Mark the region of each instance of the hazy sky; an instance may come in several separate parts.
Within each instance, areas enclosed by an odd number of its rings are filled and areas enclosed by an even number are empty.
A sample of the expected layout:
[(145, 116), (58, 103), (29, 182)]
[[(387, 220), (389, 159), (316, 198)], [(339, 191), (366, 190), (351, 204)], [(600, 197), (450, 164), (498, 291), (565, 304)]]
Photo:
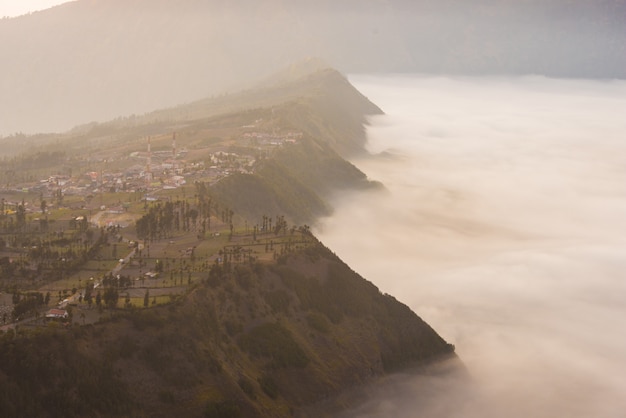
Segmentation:
[(8, 16), (11, 17), (19, 16), (27, 13), (46, 9), (54, 6), (60, 4), (67, 2), (67, 0), (0, 0), (0, 17)]
[(540, 77), (503, 78), (443, 77), (352, 77), (358, 88), (388, 114), (371, 120), (369, 148), (379, 157), (354, 161), (369, 177), (383, 182), (389, 191), (374, 196), (356, 193), (337, 201), (336, 214), (321, 225), (319, 238), (359, 273), (412, 308), (455, 347), (478, 387), (470, 394), (462, 387), (444, 386), (430, 402), (428, 413), (414, 401), (423, 388), (443, 383), (410, 379), (359, 409), (354, 417), (494, 418), (499, 417), (618, 417), (626, 410), (626, 335), (623, 328), (626, 315), (626, 144), (623, 139), (626, 132), (626, 83), (551, 79)]
[[(320, 1), (294, 0), (235, 1), (209, 0), (158, 0), (93, 1), (81, 0), (43, 12), (11, 19), (0, 25), (0, 38), (12, 41), (0, 43), (0, 92), (0, 135), (64, 132), (75, 126), (149, 112), (243, 88), (306, 58), (317, 57), (343, 72), (379, 73), (486, 74), (540, 74), (559, 77), (626, 78), (626, 27), (620, 17), (626, 13), (626, 0), (525, 0), (419, 0), (364, 0)], [(16, 15), (56, 4), (56, 0), (0, 0), (0, 15)]]

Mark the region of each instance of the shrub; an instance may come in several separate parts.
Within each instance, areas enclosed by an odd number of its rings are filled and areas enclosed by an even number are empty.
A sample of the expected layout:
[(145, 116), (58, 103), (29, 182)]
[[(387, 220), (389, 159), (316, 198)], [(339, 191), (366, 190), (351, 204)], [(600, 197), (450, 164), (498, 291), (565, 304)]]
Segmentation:
[(272, 377), (267, 375), (264, 375), (259, 378), (259, 383), (261, 388), (266, 395), (273, 399), (275, 399), (278, 397), (279, 391), (278, 387), (275, 381)]
[(252, 399), (256, 399), (256, 394), (255, 392), (253, 383), (248, 379), (242, 376), (239, 380), (238, 383), (240, 387), (246, 395)]
[(241, 332), (242, 332), (243, 328), (241, 324), (241, 323), (234, 321), (230, 320), (226, 320), (225, 322), (224, 320), (224, 326), (228, 335), (232, 337)]
[(307, 317), (307, 322), (310, 327), (319, 332), (323, 333), (327, 333), (330, 329), (330, 325), (326, 317), (316, 312), (311, 312)]
[(214, 402), (210, 402), (206, 405), (204, 416), (208, 418), (237, 418), (241, 416), (241, 411), (239, 405), (234, 401), (228, 401)]
[(286, 314), (288, 313), (290, 302), (289, 294), (283, 290), (276, 290), (264, 294), (264, 298), (266, 302), (271, 308), (274, 313), (282, 312)]
[(270, 366), (275, 368), (292, 367), (305, 367), (309, 364), (309, 359), (288, 330), (279, 324), (271, 323), (266, 323), (253, 328), (250, 332), (239, 339), (239, 344), (242, 349), (254, 356), (261, 357), (266, 357), (271, 359)]
[(149, 310), (145, 310), (141, 311), (135, 311), (130, 317), (131, 320), (135, 328), (140, 331), (145, 329), (149, 327), (153, 327), (158, 329), (162, 328), (165, 324), (164, 319), (159, 316), (156, 312)]
[(160, 391), (158, 395), (158, 398), (161, 402), (169, 404), (174, 404), (176, 401), (174, 394), (172, 392), (164, 390), (165, 391)]

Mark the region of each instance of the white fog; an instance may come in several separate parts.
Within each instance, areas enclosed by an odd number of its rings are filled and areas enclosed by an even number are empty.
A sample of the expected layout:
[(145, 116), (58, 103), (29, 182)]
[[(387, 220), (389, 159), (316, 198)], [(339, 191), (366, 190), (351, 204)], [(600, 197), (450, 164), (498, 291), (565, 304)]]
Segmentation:
[(626, 245), (626, 82), (558, 80), (537, 77), (515, 78), (457, 78), (409, 76), (351, 76), (351, 82), (387, 113), (372, 119), (368, 132), (369, 148), (374, 156), (352, 161), (372, 179), (385, 183), (387, 193), (343, 195), (336, 200), (336, 214), (317, 225), (318, 236), (356, 271), (410, 307), (453, 345), (475, 383), (470, 391), (453, 381), (437, 380), (435, 388), (424, 394), (423, 378), (399, 377), (400, 383), (348, 415), (376, 417), (592, 417), (618, 417), (626, 410)]

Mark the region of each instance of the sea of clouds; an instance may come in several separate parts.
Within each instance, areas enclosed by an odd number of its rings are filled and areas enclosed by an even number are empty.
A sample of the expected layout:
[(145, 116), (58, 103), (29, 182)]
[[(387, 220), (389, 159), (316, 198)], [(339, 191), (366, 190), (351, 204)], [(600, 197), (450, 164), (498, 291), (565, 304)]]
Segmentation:
[(352, 161), (372, 179), (384, 183), (386, 191), (338, 195), (335, 202), (336, 212), (316, 227), (318, 236), (356, 271), (409, 306), (454, 346), (471, 377), (472, 387), (454, 377), (398, 375), (368, 402), (345, 416), (388, 417), (622, 417), (626, 408), (626, 183), (626, 81), (557, 80), (538, 77), (502, 78), (403, 76), (351, 76), (351, 82), (387, 113), (370, 119), (367, 145), (372, 155)]

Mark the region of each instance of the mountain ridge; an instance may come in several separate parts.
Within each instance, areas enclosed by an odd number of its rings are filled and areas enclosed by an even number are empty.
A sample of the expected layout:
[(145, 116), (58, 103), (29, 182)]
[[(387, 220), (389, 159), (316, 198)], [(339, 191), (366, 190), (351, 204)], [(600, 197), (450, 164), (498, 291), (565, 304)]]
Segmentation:
[(389, 1), (295, 2), (275, 0), (262, 6), (250, 1), (228, 2), (188, 0), (181, 2), (79, 0), (62, 6), (14, 19), (0, 20), (0, 37), (13, 40), (0, 45), (4, 63), (0, 71), (0, 120), (1, 134), (63, 131), (77, 124), (114, 118), (126, 114), (139, 114), (158, 108), (236, 89), (308, 56), (320, 57), (343, 72), (415, 72), (445, 74), (539, 74), (556, 77), (626, 78), (623, 46), (626, 42), (626, 32), (618, 17), (626, 13), (626, 4), (620, 0), (604, 0), (591, 4), (583, 1), (508, 1), (495, 3), (486, 0), (469, 3), (456, 0), (415, 2)]
[[(1, 283), (15, 294), (14, 305), (20, 304), (21, 290), (40, 296), (45, 309), (43, 291), (77, 281), (65, 327), (56, 321), (42, 323), (41, 311), (26, 309), (24, 323), (9, 324), (0, 336), (0, 415), (5, 416), (159, 416), (250, 417), (319, 416), (320, 405), (349, 389), (375, 383), (381, 377), (405, 368), (457, 357), (454, 348), (409, 308), (356, 273), (313, 236), (307, 224), (330, 212), (329, 195), (346, 189), (381, 187), (341, 156), (363, 152), (365, 115), (382, 112), (335, 70), (323, 69), (261, 89), (148, 114), (87, 125), (51, 139), (48, 145), (4, 160), (6, 170), (0, 174), (2, 204), (12, 208), (2, 212)], [(184, 175), (195, 166), (194, 184), (165, 189), (164, 178), (143, 178), (137, 190), (127, 190), (118, 183), (133, 181), (122, 174), (139, 156), (138, 146), (145, 147), (145, 135), (154, 135), (144, 157), (147, 171), (156, 153), (175, 160)], [(76, 195), (65, 195), (63, 187), (53, 181), (54, 198), (37, 178), (57, 172), (69, 184), (96, 177)], [(109, 212), (136, 217), (127, 228), (111, 225), (94, 228), (89, 224)], [(176, 143), (185, 150), (181, 160), (172, 143), (172, 129), (177, 128)], [(39, 198), (43, 216), (24, 209)], [(24, 262), (18, 270), (9, 258), (19, 253)], [(99, 262), (117, 266), (102, 274)], [(85, 296), (97, 292), (95, 308)], [(82, 286), (80, 276), (86, 274), (94, 276)], [(223, 158), (225, 167), (208, 167)], [(59, 304), (67, 291), (59, 290)], [(23, 201), (13, 204), (17, 192)], [(32, 303), (27, 295), (23, 307)], [(107, 176), (114, 180), (104, 187)]]

